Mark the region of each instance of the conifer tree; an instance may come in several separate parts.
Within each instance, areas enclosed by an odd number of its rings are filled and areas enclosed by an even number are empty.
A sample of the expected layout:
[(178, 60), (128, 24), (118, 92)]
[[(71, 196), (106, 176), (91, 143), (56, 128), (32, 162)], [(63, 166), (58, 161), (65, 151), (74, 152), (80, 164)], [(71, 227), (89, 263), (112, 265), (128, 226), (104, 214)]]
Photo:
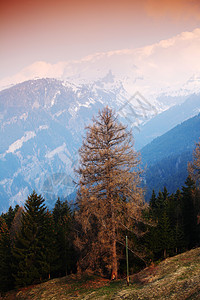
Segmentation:
[(56, 239), (56, 244), (58, 257), (57, 258), (55, 270), (58, 275), (62, 275), (63, 276), (69, 274), (73, 269), (74, 271), (76, 260), (76, 256), (75, 251), (73, 247), (73, 231), (72, 224), (73, 226), (72, 217), (72, 213), (68, 204), (67, 201), (62, 202), (59, 198), (58, 199), (53, 210), (53, 218), (55, 223)]
[(15, 214), (16, 211), (10, 206), (8, 210), (8, 212), (4, 213), (2, 213), (1, 217), (5, 219), (3, 220), (5, 220), (8, 227), (8, 229), (10, 229), (12, 222), (14, 218)]
[(166, 258), (167, 256), (167, 251), (172, 250), (173, 250), (174, 246), (174, 241), (173, 232), (170, 225), (170, 221), (168, 216), (167, 215), (166, 211), (165, 210), (162, 216), (159, 221), (159, 223), (157, 229), (157, 233), (158, 245), (157, 249), (161, 251), (163, 251), (163, 257)]
[(166, 186), (164, 186), (164, 189), (162, 193), (163, 195), (163, 200), (166, 201), (169, 195), (168, 191), (167, 190)]
[(156, 197), (155, 190), (153, 189), (151, 198), (149, 202), (149, 205), (152, 210), (156, 209)]
[(8, 227), (5, 221), (1, 216), (0, 219), (0, 292), (4, 292), (11, 289), (13, 286), (13, 279), (11, 271), (11, 266), (12, 258), (11, 247), (10, 236), (9, 232)]
[(195, 183), (189, 175), (185, 183), (185, 186), (182, 187), (183, 207), (183, 215), (184, 231), (186, 243), (188, 248), (190, 249), (198, 244), (198, 239), (197, 216), (197, 212), (195, 202), (196, 191), (195, 187)]
[(117, 278), (118, 269), (117, 242), (124, 243), (125, 239), (125, 233), (123, 237), (119, 234), (131, 228), (134, 229), (133, 222), (141, 218), (141, 209), (143, 206), (143, 192), (140, 186), (141, 181), (139, 165), (140, 161), (138, 154), (134, 151), (132, 135), (125, 126), (118, 122), (115, 115), (112, 110), (106, 107), (93, 120), (93, 125), (87, 127), (87, 135), (79, 152), (80, 156), (80, 167), (77, 171), (79, 175), (79, 190), (77, 202), (78, 208), (76, 219), (79, 225), (76, 240), (76, 244), (80, 250), (82, 256), (79, 262), (79, 267), (89, 268), (96, 271), (102, 272), (106, 271), (110, 273), (112, 279)]
[(154, 214), (156, 219), (159, 220), (159, 218), (163, 215), (164, 205), (164, 198), (163, 194), (159, 189), (158, 195), (155, 201), (155, 207)]
[(44, 256), (47, 264), (48, 275), (48, 279), (56, 275), (57, 265), (58, 259), (58, 255), (57, 248), (58, 250), (57, 239), (56, 241), (57, 235), (56, 228), (52, 213), (51, 212), (47, 210), (47, 212), (45, 215), (43, 227), (44, 234), (43, 241), (43, 246), (45, 250)]
[(44, 199), (40, 195), (38, 196), (34, 190), (33, 193), (29, 196), (25, 203), (25, 206), (22, 218), (21, 229), (17, 237), (16, 242), (13, 249), (14, 263), (14, 274), (16, 286), (25, 286), (40, 281), (48, 276), (49, 269), (47, 260), (46, 255), (45, 243), (44, 242), (46, 233), (45, 228), (46, 208), (44, 204)]

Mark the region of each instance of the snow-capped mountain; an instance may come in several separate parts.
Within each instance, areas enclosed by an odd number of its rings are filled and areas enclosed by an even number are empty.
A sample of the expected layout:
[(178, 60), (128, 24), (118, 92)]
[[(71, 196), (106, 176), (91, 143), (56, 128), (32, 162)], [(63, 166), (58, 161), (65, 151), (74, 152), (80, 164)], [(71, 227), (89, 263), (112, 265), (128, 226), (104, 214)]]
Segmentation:
[(55, 200), (57, 196), (64, 197), (73, 192), (74, 188), (73, 180), (74, 176), (73, 170), (76, 164), (78, 156), (78, 149), (81, 144), (85, 126), (91, 123), (92, 117), (97, 114), (98, 110), (107, 105), (111, 106), (117, 110), (124, 104), (127, 98), (127, 94), (122, 85), (112, 84), (111, 73), (107, 77), (91, 85), (76, 85), (66, 82), (59, 81), (55, 79), (41, 79), (25, 82), (0, 92), (0, 137), (1, 141), (0, 148), (0, 193), (1, 205), (0, 210), (8, 208), (8, 204), (14, 205), (24, 201), (29, 193), (34, 189), (43, 194), (48, 201)]
[[(95, 82), (106, 77), (110, 70), (114, 81), (114, 82), (123, 84), (124, 89), (131, 95), (138, 91), (141, 94), (152, 103), (157, 99), (167, 107), (173, 104), (179, 104), (179, 96), (186, 96), (192, 93), (196, 93), (200, 92), (200, 27), (191, 32), (184, 32), (167, 40), (163, 40), (158, 43), (141, 48), (135, 49), (127, 49), (94, 54), (77, 61), (60, 62), (56, 64), (52, 64), (44, 62), (37, 62), (27, 67), (17, 74), (9, 78), (5, 78), (0, 81), (0, 90), (12, 84), (15, 84), (26, 80), (38, 78), (55, 78), (68, 81), (77, 84), (86, 84)], [(167, 96), (174, 97), (169, 104), (166, 98)]]
[[(22, 203), (33, 189), (42, 194), (51, 205), (57, 196), (64, 197), (74, 191), (74, 174), (73, 170), (78, 158), (78, 149), (81, 143), (85, 127), (103, 106), (108, 105), (115, 110), (123, 122), (132, 128), (138, 149), (150, 142), (155, 138), (192, 116), (198, 114), (200, 107), (199, 95), (200, 91), (200, 28), (190, 32), (185, 32), (170, 39), (143, 48), (114, 51), (94, 54), (78, 61), (62, 62), (52, 65), (45, 62), (38, 62), (26, 68), (11, 78), (5, 78), (0, 81), (0, 186), (0, 211), (18, 203)], [(196, 94), (189, 99), (190, 94)]]
[[(78, 160), (78, 149), (81, 144), (85, 126), (91, 123), (92, 117), (107, 104), (114, 109), (122, 122), (132, 128), (134, 137), (143, 144), (150, 141), (154, 138), (151, 129), (159, 128), (161, 134), (172, 124), (167, 121), (172, 110), (174, 118), (178, 110), (182, 112), (178, 119), (173, 118), (174, 126), (185, 119), (198, 113), (200, 108), (199, 96), (192, 97), (181, 104), (159, 115), (159, 108), (148, 102), (141, 94), (137, 93), (130, 98), (121, 84), (113, 81), (113, 76), (110, 71), (105, 78), (91, 84), (77, 85), (53, 79), (44, 79), (32, 80), (22, 83), (0, 92), (0, 137), (1, 141), (0, 148), (0, 210), (6, 210), (9, 205), (22, 204), (33, 189), (45, 197), (51, 208), (58, 196), (65, 197), (75, 191), (74, 181), (75, 177), (74, 170)], [(188, 109), (192, 103), (192, 109)]]

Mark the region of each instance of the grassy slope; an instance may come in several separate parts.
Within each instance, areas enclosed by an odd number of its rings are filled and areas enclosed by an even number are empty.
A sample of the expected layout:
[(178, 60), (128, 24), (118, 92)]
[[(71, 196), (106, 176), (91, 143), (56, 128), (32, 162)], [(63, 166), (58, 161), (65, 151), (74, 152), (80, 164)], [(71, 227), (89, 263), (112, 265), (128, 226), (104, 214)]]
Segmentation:
[(23, 289), (19, 291), (8, 293), (4, 299), (33, 299), (37, 300), (42, 299), (46, 300), (51, 299), (135, 299), (189, 299), (200, 299), (200, 248), (197, 248), (188, 252), (169, 258), (162, 262), (157, 266), (152, 266), (131, 277), (131, 283), (128, 288), (124, 280), (119, 280), (111, 283), (109, 280), (90, 276), (79, 278), (75, 276), (68, 276), (63, 278), (51, 280), (45, 283)]

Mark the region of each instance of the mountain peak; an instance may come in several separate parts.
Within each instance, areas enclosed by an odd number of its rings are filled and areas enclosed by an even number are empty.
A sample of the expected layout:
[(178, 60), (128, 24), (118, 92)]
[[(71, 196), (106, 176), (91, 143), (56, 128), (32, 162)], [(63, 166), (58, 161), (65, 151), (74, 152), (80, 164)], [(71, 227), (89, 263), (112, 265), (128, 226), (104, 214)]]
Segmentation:
[[(199, 76), (200, 72), (200, 55), (199, 51), (200, 45), (200, 28), (197, 28), (191, 32), (185, 32), (166, 40), (162, 40), (157, 43), (137, 49), (124, 49), (93, 54), (79, 60), (69, 61), (52, 64), (41, 61), (35, 63), (27, 67), (17, 74), (10, 78), (6, 78), (0, 81), (0, 88), (13, 84), (19, 83), (29, 79), (42, 78), (55, 78), (72, 82), (77, 84), (90, 83), (106, 78), (107, 74), (111, 72), (113, 76), (113, 80), (122, 82), (126, 90), (131, 94), (138, 91), (151, 100), (158, 98), (161, 95), (168, 95), (174, 93), (174, 95), (188, 95), (192, 92), (200, 92), (199, 81), (195, 81), (195, 76)], [(194, 75), (193, 83), (187, 81)]]

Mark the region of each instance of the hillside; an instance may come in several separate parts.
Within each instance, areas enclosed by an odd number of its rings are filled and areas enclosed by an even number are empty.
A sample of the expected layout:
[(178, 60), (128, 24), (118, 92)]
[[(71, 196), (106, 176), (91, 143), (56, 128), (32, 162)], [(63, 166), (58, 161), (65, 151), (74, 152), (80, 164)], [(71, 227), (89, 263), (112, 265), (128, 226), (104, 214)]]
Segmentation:
[(197, 115), (200, 111), (200, 94), (194, 94), (186, 98), (182, 103), (173, 106), (161, 113), (156, 115), (142, 126), (140, 128), (140, 132), (135, 134), (136, 143), (135, 145), (138, 150), (142, 148), (149, 143), (154, 139), (164, 134), (185, 121)]
[(58, 279), (54, 279), (44, 283), (19, 290), (15, 292), (9, 292), (3, 299), (15, 299), (24, 300), (33, 299), (37, 300), (41, 299), (45, 300), (52, 299), (121, 299), (193, 299), (199, 299), (200, 295), (200, 279), (199, 275), (200, 265), (200, 247), (168, 259), (167, 259), (156, 266), (152, 266), (143, 270), (135, 275), (131, 276), (130, 284), (127, 288), (125, 280), (111, 281), (101, 278), (89, 276), (80, 278), (73, 275)]
[(198, 142), (200, 135), (200, 114), (178, 125), (163, 135), (157, 138), (150, 143), (141, 150), (142, 161), (147, 167), (145, 176), (147, 188), (146, 199), (149, 200), (153, 189), (157, 192), (165, 186), (167, 187), (169, 193), (173, 193), (184, 184), (187, 176), (187, 163), (192, 160), (192, 154), (195, 147), (195, 143)]

